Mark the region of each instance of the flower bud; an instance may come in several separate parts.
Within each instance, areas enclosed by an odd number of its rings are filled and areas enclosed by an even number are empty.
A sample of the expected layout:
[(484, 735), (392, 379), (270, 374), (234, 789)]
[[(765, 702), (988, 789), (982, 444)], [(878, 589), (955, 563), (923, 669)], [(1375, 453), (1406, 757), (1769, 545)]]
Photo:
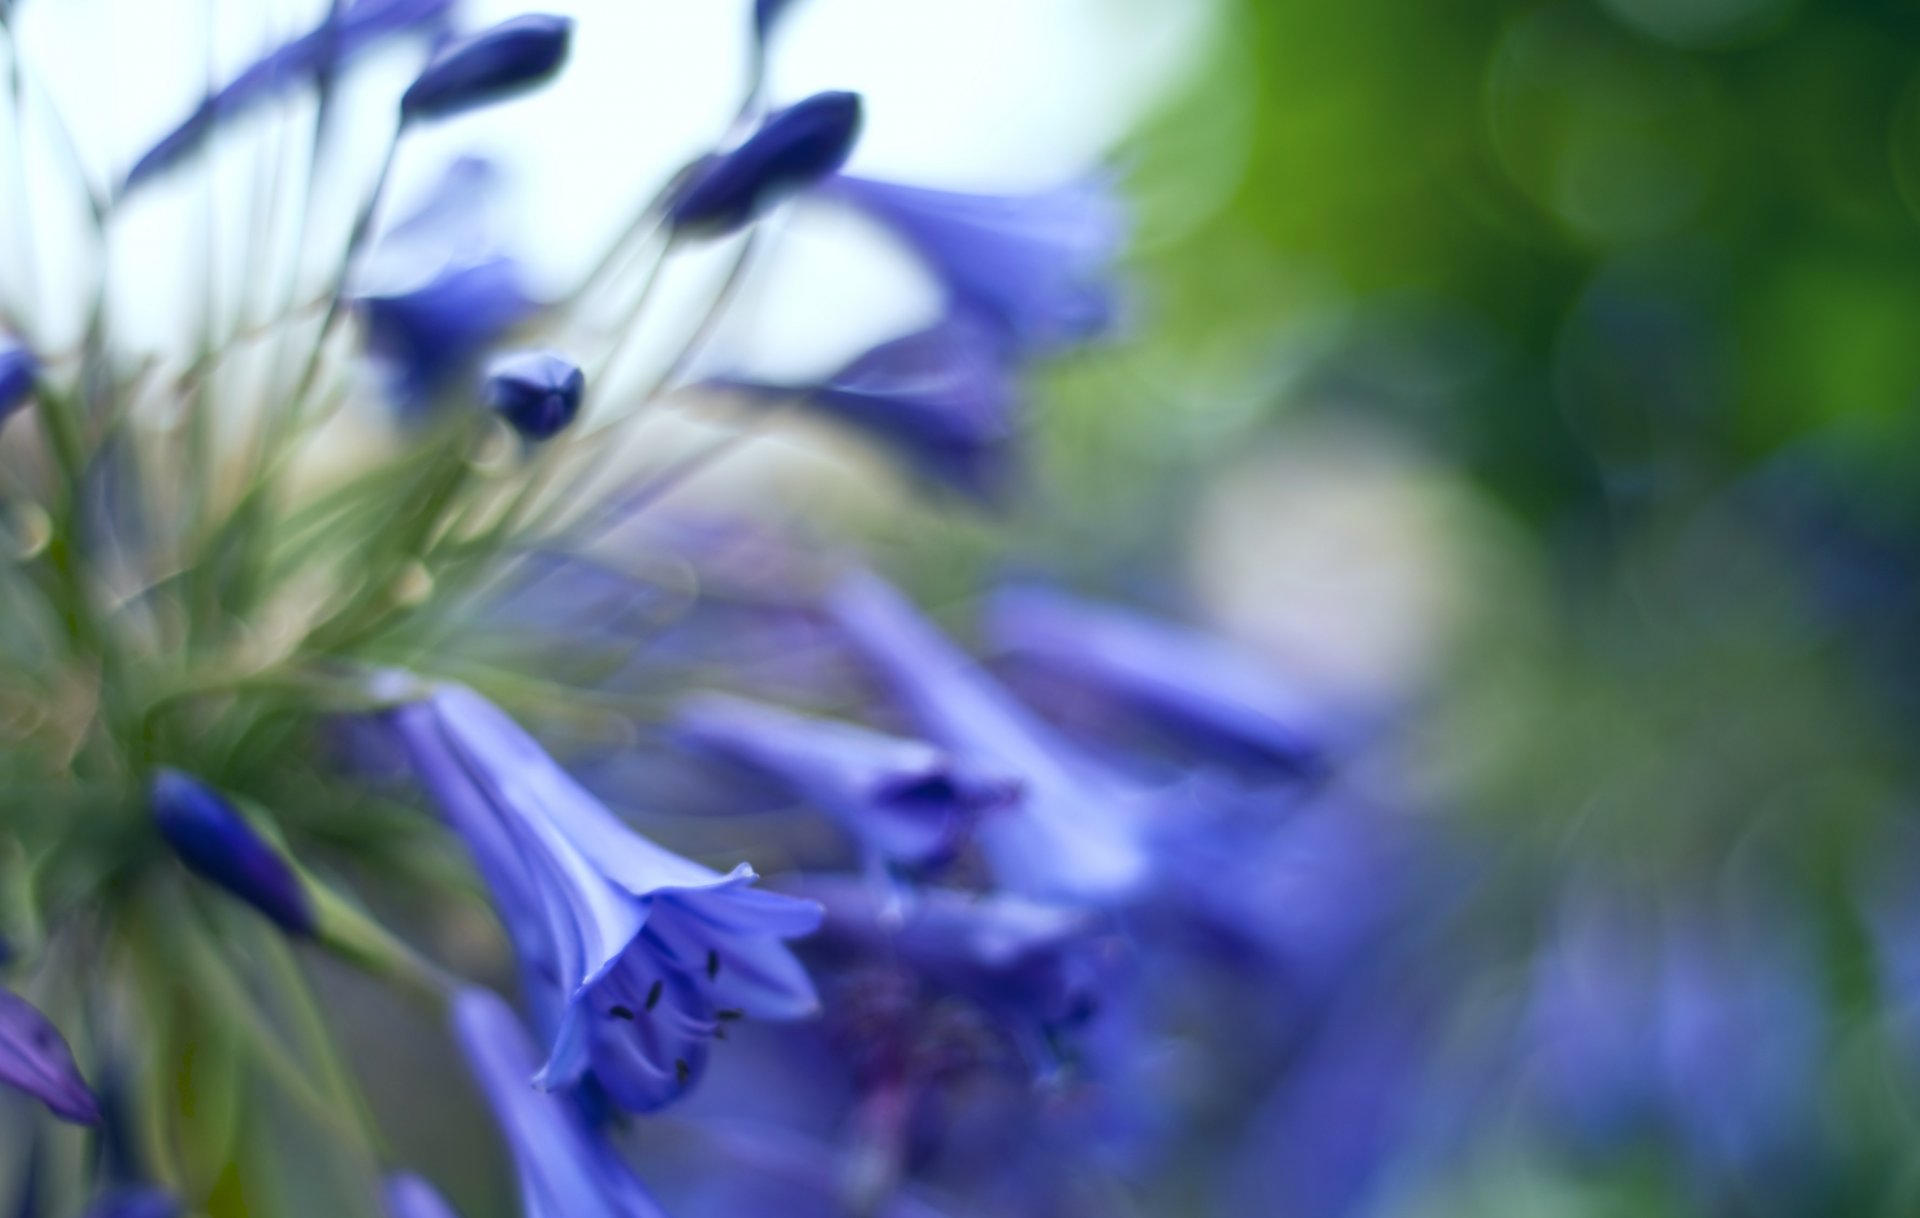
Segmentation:
[(30, 350), (9, 338), (0, 337), (0, 423), (23, 407), (31, 395), (39, 375), (39, 362)]
[(573, 25), (572, 18), (547, 14), (523, 14), (448, 46), (428, 64), (403, 96), (401, 106), (402, 121), (445, 117), (499, 101), (540, 85), (557, 73), (568, 55)]
[(675, 233), (722, 236), (745, 227), (787, 196), (837, 171), (848, 160), (862, 124), (862, 104), (858, 93), (825, 91), (771, 115), (756, 133), (733, 151), (712, 159), (694, 173), (669, 208), (669, 221)]
[(489, 369), (484, 390), (486, 404), (529, 441), (545, 441), (566, 428), (577, 415), (584, 394), (585, 378), (580, 368), (562, 356), (549, 352), (521, 352), (499, 358)]
[(97, 1125), (101, 1118), (99, 1102), (82, 1077), (65, 1040), (41, 1012), (23, 998), (0, 989), (0, 1083), (39, 1099), (53, 1114), (71, 1123)]
[(163, 770), (156, 775), (151, 790), (152, 811), (161, 834), (188, 869), (247, 902), (291, 934), (304, 937), (312, 935), (318, 922), (313, 903), (303, 883), (285, 858), (259, 836), (226, 799), (199, 781), (179, 771)]

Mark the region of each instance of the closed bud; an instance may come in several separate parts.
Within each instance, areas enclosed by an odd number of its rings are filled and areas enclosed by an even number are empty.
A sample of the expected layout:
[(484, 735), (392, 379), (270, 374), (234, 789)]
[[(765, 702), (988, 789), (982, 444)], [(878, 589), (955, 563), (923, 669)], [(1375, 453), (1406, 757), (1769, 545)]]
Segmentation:
[(584, 394), (586, 380), (580, 368), (568, 359), (550, 352), (521, 352), (502, 357), (490, 366), (484, 388), (485, 403), (528, 441), (545, 441), (568, 427), (578, 413)]
[(848, 92), (823, 92), (771, 115), (756, 133), (733, 151), (711, 159), (692, 175), (669, 209), (669, 219), (675, 233), (719, 236), (734, 232), (753, 222), (781, 200), (841, 169), (851, 153), (863, 121), (860, 95)]
[(179, 771), (163, 770), (156, 775), (151, 790), (151, 806), (159, 832), (190, 870), (247, 902), (292, 935), (311, 936), (318, 924), (314, 906), (305, 886), (288, 861), (247, 823), (229, 802), (205, 784)]
[(451, 44), (431, 61), (401, 98), (402, 121), (445, 117), (511, 97), (542, 84), (556, 74), (568, 56), (573, 26), (572, 18), (546, 14), (526, 14), (506, 20), (480, 33)]
[(27, 348), (7, 337), (0, 337), (0, 421), (4, 421), (24, 405), (33, 392), (40, 370), (38, 360)]

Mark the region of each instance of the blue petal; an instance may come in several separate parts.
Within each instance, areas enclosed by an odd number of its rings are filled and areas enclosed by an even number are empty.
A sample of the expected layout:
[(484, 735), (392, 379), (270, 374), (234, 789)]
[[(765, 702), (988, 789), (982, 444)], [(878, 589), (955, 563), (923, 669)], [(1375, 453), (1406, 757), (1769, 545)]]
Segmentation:
[(541, 307), (526, 289), (519, 263), (507, 257), (493, 257), (448, 268), (423, 285), (402, 292), (361, 296), (355, 303), (366, 324), (369, 355), (385, 370), (390, 395), (402, 408), (421, 409), (473, 368), (484, 351)]
[(37, 358), (25, 346), (6, 336), (0, 336), (0, 422), (4, 422), (26, 404), (32, 394), (38, 379), (40, 368)]
[(443, 48), (424, 69), (402, 97), (401, 110), (404, 119), (443, 118), (519, 94), (551, 79), (564, 64), (570, 51), (573, 22), (569, 17), (535, 13), (518, 15)]
[(85, 1218), (175, 1218), (182, 1213), (184, 1208), (178, 1199), (161, 1190), (148, 1187), (130, 1187), (112, 1191), (97, 1198), (86, 1211)]
[(11, 992), (0, 990), (0, 1082), (37, 1098), (58, 1117), (78, 1124), (97, 1125), (102, 1117), (98, 1101), (81, 1076), (68, 1045), (51, 1023), (31, 1004)]
[(428, 1181), (412, 1173), (396, 1173), (388, 1178), (384, 1190), (385, 1207), (388, 1218), (459, 1218), (454, 1210)]
[(837, 171), (849, 157), (862, 125), (862, 105), (858, 94), (843, 92), (821, 92), (769, 116), (759, 129), (741, 145), (698, 166), (668, 207), (668, 219), (676, 233), (713, 237), (735, 232), (759, 218), (785, 197)]

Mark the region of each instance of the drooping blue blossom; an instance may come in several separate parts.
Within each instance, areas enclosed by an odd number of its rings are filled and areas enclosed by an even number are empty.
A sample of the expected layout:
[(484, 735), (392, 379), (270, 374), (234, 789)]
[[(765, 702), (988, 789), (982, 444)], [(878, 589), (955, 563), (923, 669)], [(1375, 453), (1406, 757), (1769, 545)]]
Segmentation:
[(224, 797), (193, 777), (172, 769), (158, 771), (150, 787), (151, 811), (160, 834), (188, 869), (256, 908), (290, 934), (308, 937), (316, 927), (316, 914), (310, 895), (288, 861), (262, 838)]
[(1173, 740), (1191, 756), (1263, 775), (1299, 777), (1317, 772), (1323, 763), (1320, 745), (1307, 725), (1312, 719), (1304, 699), (1261, 670), (1260, 662), (1211, 639), (1126, 612), (1034, 588), (1006, 589), (990, 599), (982, 621), (985, 635), (1022, 673), (1036, 677), (1081, 715), (1122, 732), (1134, 726)]
[(523, 1218), (664, 1218), (664, 1210), (617, 1154), (588, 1128), (579, 1108), (569, 1097), (532, 1088), (526, 1080), (539, 1063), (537, 1050), (508, 1006), (489, 991), (467, 990), (456, 997), (453, 1007), (453, 1028), (471, 1071), (486, 1098), (513, 1159), (521, 1193)]
[(1004, 498), (1014, 481), (1019, 457), (1018, 386), (1002, 349), (982, 326), (964, 316), (950, 315), (927, 329), (881, 344), (816, 385), (777, 384), (741, 379), (719, 380), (715, 385), (762, 398), (796, 401), (802, 409), (875, 445), (929, 483), (987, 504)]
[(1005, 343), (1022, 352), (1044, 352), (1090, 340), (1109, 330), (1115, 319), (1117, 294), (1111, 269), (1124, 239), (1124, 226), (1116, 198), (1101, 185), (1077, 184), (1026, 196), (985, 195), (920, 188), (838, 174), (820, 185), (822, 197), (838, 199), (873, 217), (907, 243), (941, 279), (956, 306), (990, 323)]
[(585, 376), (577, 364), (553, 352), (537, 351), (517, 353), (499, 358), (490, 366), (484, 388), (485, 404), (509, 423), (520, 435), (530, 441), (548, 440), (566, 428), (576, 416), (585, 393)]
[(23, 998), (0, 989), (0, 1084), (17, 1089), (41, 1101), (54, 1115), (77, 1124), (97, 1125), (102, 1118), (99, 1102), (81, 1075), (66, 1041), (41, 1012)]
[(11, 417), (29, 401), (38, 380), (40, 369), (39, 361), (27, 347), (8, 336), (0, 335), (0, 423)]
[(197, 106), (193, 113), (138, 158), (124, 180), (121, 193), (128, 194), (171, 169), (200, 149), (220, 124), (337, 71), (392, 36), (443, 27), (455, 0), (351, 0), (329, 6), (328, 14), (315, 29), (273, 49)]
[(458, 382), (491, 345), (541, 307), (525, 287), (520, 264), (508, 257), (490, 257), (445, 269), (423, 284), (399, 292), (363, 295), (354, 302), (366, 325), (368, 353), (382, 370), (391, 397), (402, 409), (417, 410), (431, 403), (450, 384)]
[(383, 1191), (387, 1218), (459, 1218), (455, 1211), (429, 1182), (416, 1174), (401, 1172), (387, 1177)]
[(401, 104), (402, 121), (443, 118), (521, 94), (550, 80), (565, 63), (570, 49), (573, 19), (549, 14), (529, 13), (509, 18), (485, 30), (443, 47), (404, 93)]
[(1142, 837), (1142, 812), (1131, 795), (1078, 761), (1052, 731), (915, 611), (899, 593), (874, 576), (857, 575), (841, 582), (826, 605), (853, 652), (871, 669), (926, 736), (963, 759), (1008, 773), (1020, 782), (1025, 796), (1018, 805), (982, 819), (974, 834), (998, 882), (1015, 893), (1043, 899), (1113, 901), (1132, 896), (1149, 877), (1149, 858)]
[(116, 1189), (97, 1198), (86, 1211), (85, 1218), (178, 1218), (184, 1207), (176, 1197), (160, 1189), (141, 1186)]
[(468, 689), (450, 686), (391, 713), (418, 777), (471, 852), (518, 953), (537, 1025), (549, 1036), (550, 1051), (539, 1081), (550, 1089), (568, 1088), (590, 1075), (619, 1105), (642, 1112), (682, 1096), (701, 1074), (716, 1027), (733, 1018), (791, 1019), (811, 1015), (818, 1005), (811, 981), (782, 940), (810, 933), (821, 916), (816, 904), (752, 888), (757, 876), (746, 863), (725, 876), (670, 852), (635, 833), (582, 788), (504, 713)]
[(1020, 785), (1011, 779), (977, 769), (928, 744), (728, 696), (709, 693), (684, 702), (674, 722), (675, 741), (695, 752), (718, 758), (776, 782), (797, 798), (830, 816), (876, 860), (914, 866), (934, 864), (949, 858), (963, 843), (976, 816), (1018, 801)]
[(667, 218), (675, 234), (716, 238), (746, 227), (790, 194), (811, 186), (838, 170), (849, 158), (861, 128), (862, 104), (859, 95), (847, 92), (822, 92), (770, 115), (756, 132), (736, 148), (699, 164), (668, 206)]

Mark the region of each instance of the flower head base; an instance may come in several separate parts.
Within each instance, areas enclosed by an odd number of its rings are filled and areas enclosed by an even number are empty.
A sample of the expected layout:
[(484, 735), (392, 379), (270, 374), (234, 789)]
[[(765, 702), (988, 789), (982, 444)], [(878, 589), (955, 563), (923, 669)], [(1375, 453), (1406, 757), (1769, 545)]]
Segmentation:
[(26, 404), (33, 392), (39, 376), (40, 367), (37, 358), (23, 345), (8, 337), (0, 336), (0, 422), (4, 422)]
[(534, 442), (550, 439), (568, 427), (577, 414), (585, 393), (585, 377), (578, 365), (552, 352), (525, 352), (502, 357), (489, 370), (484, 389), (485, 404), (510, 424), (523, 438)]
[(404, 93), (400, 109), (403, 122), (443, 118), (519, 95), (551, 79), (563, 66), (570, 48), (573, 23), (570, 18), (544, 14), (521, 14), (443, 49)]
[(282, 855), (263, 840), (228, 801), (206, 785), (180, 771), (162, 770), (156, 776), (151, 787), (151, 804), (156, 827), (187, 868), (256, 908), (288, 933), (304, 937), (313, 934), (317, 920), (313, 904), (300, 878)]
[(70, 1122), (89, 1125), (98, 1124), (101, 1118), (100, 1104), (79, 1072), (68, 1045), (51, 1023), (31, 1004), (11, 992), (0, 990), (0, 1083), (39, 1099), (55, 1115)]
[(771, 115), (742, 145), (699, 166), (669, 206), (667, 219), (676, 233), (689, 236), (716, 237), (733, 233), (752, 223), (787, 196), (812, 185), (841, 168), (851, 154), (862, 123), (862, 101), (857, 93), (824, 91)]

